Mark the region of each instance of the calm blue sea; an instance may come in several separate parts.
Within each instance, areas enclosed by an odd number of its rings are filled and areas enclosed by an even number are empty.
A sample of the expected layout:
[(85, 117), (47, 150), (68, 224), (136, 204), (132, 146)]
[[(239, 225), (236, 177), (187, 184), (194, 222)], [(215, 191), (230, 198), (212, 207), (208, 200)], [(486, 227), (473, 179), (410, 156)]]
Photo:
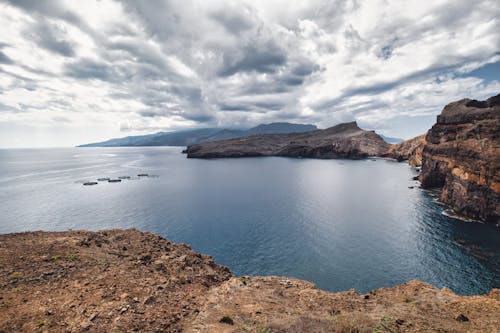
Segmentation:
[[(212, 255), (219, 263), (226, 265), (237, 275), (270, 275), (291, 276), (315, 282), (319, 288), (336, 291), (354, 288), (362, 292), (418, 279), (465, 294), (486, 293), (493, 287), (500, 287), (500, 229), (489, 225), (468, 223), (442, 215), (444, 208), (435, 202), (432, 193), (420, 190), (417, 182), (410, 180), (417, 173), (405, 164), (386, 160), (324, 160), (277, 158), (259, 158), (200, 160), (186, 159), (179, 147), (158, 147), (154, 148), (85, 148), (0, 150), (0, 233), (40, 230), (131, 228), (154, 232), (174, 241), (190, 243), (195, 250)], [(95, 186), (83, 186), (80, 181), (119, 176), (133, 176), (119, 183), (100, 183)], [(138, 173), (155, 174), (157, 178), (134, 179)]]

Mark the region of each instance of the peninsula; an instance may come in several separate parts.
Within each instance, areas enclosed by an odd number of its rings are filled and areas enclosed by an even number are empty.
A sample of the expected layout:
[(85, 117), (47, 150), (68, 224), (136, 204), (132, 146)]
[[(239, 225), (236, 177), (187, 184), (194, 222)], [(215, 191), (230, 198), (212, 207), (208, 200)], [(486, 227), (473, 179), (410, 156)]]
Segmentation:
[(186, 150), (188, 158), (245, 157), (268, 156), (302, 157), (313, 158), (364, 158), (372, 156), (380, 156), (385, 155), (391, 145), (383, 140), (380, 136), (373, 131), (368, 131), (360, 129), (355, 121), (341, 124), (322, 130), (318, 130), (305, 133), (275, 134), (254, 135), (242, 138), (227, 140), (207, 142), (188, 146)]

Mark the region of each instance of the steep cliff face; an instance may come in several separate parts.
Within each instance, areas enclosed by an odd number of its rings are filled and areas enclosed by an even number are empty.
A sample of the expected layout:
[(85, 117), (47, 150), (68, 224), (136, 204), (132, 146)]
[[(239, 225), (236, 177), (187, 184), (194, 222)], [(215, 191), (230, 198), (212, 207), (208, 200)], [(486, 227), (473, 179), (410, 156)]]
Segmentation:
[(500, 94), (485, 101), (480, 101), (465, 99), (447, 105), (437, 118), (437, 122), (427, 133), (422, 153), (422, 163), (421, 182), (423, 188), (442, 187), (441, 201), (449, 205), (459, 214), (472, 218), (494, 223), (500, 223)]
[(409, 165), (415, 167), (422, 165), (422, 153), (425, 142), (425, 134), (420, 136), (407, 140), (397, 144), (392, 145), (389, 149), (389, 156), (400, 161), (408, 160)]
[(381, 156), (387, 153), (390, 146), (379, 135), (372, 131), (366, 131), (359, 128), (355, 122), (338, 125), (324, 130), (320, 130), (304, 133), (261, 135), (255, 135), (243, 138), (203, 143), (189, 146), (186, 151), (189, 158), (247, 157), (258, 156), (277, 156), (323, 158), (362, 158), (372, 156)]

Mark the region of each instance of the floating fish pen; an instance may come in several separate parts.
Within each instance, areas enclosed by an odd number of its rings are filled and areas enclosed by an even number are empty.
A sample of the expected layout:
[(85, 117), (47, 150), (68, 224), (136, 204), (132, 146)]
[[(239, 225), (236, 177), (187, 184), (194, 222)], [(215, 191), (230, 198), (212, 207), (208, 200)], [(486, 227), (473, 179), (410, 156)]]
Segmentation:
[(147, 177), (150, 175), (146, 173), (142, 173), (137, 175), (139, 177)]
[(97, 181), (108, 181), (111, 179), (106, 177), (104, 178), (98, 178)]
[(123, 181), (120, 179), (111, 179), (107, 181), (110, 183), (117, 183)]
[(84, 182), (83, 185), (86, 186), (96, 185), (99, 183), (95, 182), (91, 181), (93, 182)]
[(132, 177), (128, 176), (119, 176), (118, 179), (129, 179)]

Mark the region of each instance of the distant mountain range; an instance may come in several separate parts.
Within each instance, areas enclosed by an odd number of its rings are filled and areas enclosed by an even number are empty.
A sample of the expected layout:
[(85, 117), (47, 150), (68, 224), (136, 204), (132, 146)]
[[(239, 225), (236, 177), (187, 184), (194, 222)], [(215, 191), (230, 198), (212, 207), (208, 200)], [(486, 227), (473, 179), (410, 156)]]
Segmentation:
[[(168, 132), (160, 132), (148, 135), (134, 136), (129, 136), (121, 138), (116, 138), (101, 142), (84, 144), (77, 147), (115, 147), (138, 146), (187, 146), (204, 142), (240, 138), (253, 135), (268, 134), (278, 134), (301, 133), (317, 130), (319, 129), (314, 125), (306, 124), (298, 124), (283, 122), (274, 122), (276, 123), (263, 124), (247, 129), (234, 129), (206, 128)], [(387, 143), (398, 143), (403, 141), (403, 139), (387, 137), (380, 135)]]
[(247, 129), (233, 129), (207, 128), (167, 132), (159, 132), (154, 134), (111, 139), (106, 141), (81, 145), (78, 147), (110, 147), (133, 146), (187, 146), (203, 142), (239, 138), (259, 134), (276, 134), (299, 133), (313, 131), (318, 129), (315, 125), (303, 124), (295, 124), (283, 122), (276, 122), (278, 123), (263, 124)]

